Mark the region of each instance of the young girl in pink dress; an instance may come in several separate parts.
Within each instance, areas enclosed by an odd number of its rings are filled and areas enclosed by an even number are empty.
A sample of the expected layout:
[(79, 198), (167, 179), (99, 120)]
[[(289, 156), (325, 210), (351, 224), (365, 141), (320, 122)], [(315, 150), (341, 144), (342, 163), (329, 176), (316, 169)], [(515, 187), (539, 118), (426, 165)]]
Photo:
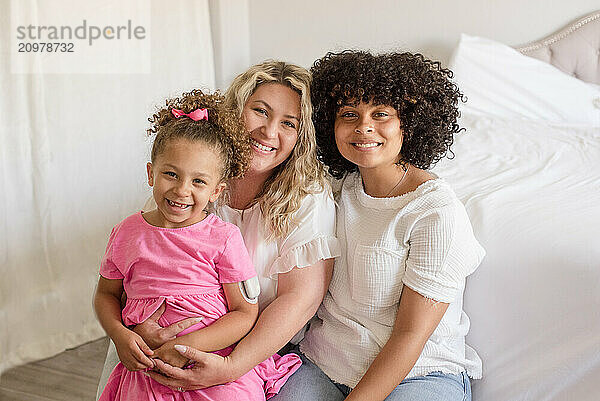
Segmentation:
[[(189, 346), (224, 356), (231, 352), (234, 344), (250, 331), (257, 318), (258, 306), (242, 294), (240, 283), (256, 276), (239, 230), (235, 225), (223, 221), (205, 210), (209, 202), (215, 202), (226, 187), (225, 180), (242, 176), (251, 154), (248, 136), (234, 111), (227, 109), (219, 95), (206, 95), (199, 91), (193, 91), (171, 101), (150, 119), (154, 126), (149, 132), (156, 133), (151, 156), (152, 162), (147, 165), (148, 180), (157, 208), (147, 212), (139, 212), (127, 218), (113, 228), (100, 269), (100, 277), (94, 300), (94, 306), (100, 322), (115, 344), (121, 362), (114, 369), (99, 400), (264, 400), (277, 393), (286, 380), (300, 365), (300, 359), (292, 354), (281, 357), (274, 355), (234, 382), (201, 390), (187, 391), (183, 388), (174, 391), (148, 377), (143, 371), (154, 367), (153, 359), (158, 358), (172, 365), (182, 367), (189, 363), (174, 347)], [(163, 327), (191, 317), (199, 317), (199, 322), (181, 333), (178, 337), (153, 350), (136, 334), (128, 328), (144, 321), (164, 305), (165, 309), (159, 322)], [(127, 301), (121, 315), (120, 302), (124, 291), (127, 295)]]

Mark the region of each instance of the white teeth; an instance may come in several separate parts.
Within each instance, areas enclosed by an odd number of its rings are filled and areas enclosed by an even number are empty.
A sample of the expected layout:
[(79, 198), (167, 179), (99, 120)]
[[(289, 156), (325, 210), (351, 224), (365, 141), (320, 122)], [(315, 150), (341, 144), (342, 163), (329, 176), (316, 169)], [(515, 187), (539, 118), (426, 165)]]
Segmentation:
[(261, 144), (253, 139), (251, 139), (251, 143), (255, 146), (261, 150), (267, 151), (271, 151), (275, 149), (276, 148), (268, 147), (266, 146)]
[(354, 147), (355, 146), (362, 148), (370, 148), (380, 145), (377, 143), (354, 143)]
[(178, 207), (182, 209), (185, 209), (192, 205), (181, 204), (176, 202), (170, 201), (172, 200), (167, 199), (168, 204), (171, 206)]

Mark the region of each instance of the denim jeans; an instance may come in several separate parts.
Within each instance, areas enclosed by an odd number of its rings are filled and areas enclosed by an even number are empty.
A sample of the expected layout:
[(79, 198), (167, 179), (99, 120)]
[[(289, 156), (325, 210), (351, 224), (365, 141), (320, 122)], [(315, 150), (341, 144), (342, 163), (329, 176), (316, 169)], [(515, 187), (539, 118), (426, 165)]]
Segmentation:
[[(456, 374), (450, 374), (438, 372), (434, 372), (425, 376), (421, 376), (405, 379), (386, 397), (385, 401), (471, 401), (471, 388), (469, 379), (466, 373)], [(295, 352), (301, 357), (303, 364), (288, 380), (279, 393), (268, 401), (312, 401), (316, 400), (329, 401), (343, 401), (352, 389), (347, 386), (333, 382), (329, 377), (322, 372), (319, 367), (310, 361), (301, 353), (296, 350)]]

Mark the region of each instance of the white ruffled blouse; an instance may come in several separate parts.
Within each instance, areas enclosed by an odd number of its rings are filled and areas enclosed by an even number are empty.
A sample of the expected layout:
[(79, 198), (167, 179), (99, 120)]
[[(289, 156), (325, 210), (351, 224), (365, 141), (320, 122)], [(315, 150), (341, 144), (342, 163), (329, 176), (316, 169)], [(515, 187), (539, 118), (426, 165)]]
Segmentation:
[(339, 243), (335, 235), (335, 204), (329, 188), (321, 192), (308, 195), (303, 199), (300, 208), (293, 217), (297, 225), (285, 236), (268, 241), (262, 214), (258, 204), (242, 211), (226, 206), (220, 207), (216, 214), (224, 220), (234, 224), (239, 227), (259, 278), (261, 290), (259, 298), (259, 306), (261, 311), (271, 302), (275, 299), (277, 291), (277, 280), (278, 274), (288, 272), (295, 267), (301, 268), (313, 265), (320, 260), (338, 257), (340, 253)]

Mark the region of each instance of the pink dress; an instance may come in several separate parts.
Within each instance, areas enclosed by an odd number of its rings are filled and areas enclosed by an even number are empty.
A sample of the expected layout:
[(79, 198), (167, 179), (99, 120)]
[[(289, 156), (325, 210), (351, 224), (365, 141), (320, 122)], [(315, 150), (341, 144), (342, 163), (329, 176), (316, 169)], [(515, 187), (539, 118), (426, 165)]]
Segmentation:
[[(122, 312), (123, 323), (128, 326), (142, 323), (165, 302), (166, 310), (158, 321), (163, 327), (189, 317), (205, 317), (202, 321), (181, 333), (183, 335), (207, 326), (229, 311), (221, 284), (244, 281), (256, 275), (239, 230), (235, 225), (223, 221), (211, 213), (203, 221), (187, 227), (170, 229), (153, 226), (146, 222), (140, 212), (127, 218), (113, 228), (100, 269), (100, 274), (107, 279), (122, 279), (128, 302)], [(301, 362), (295, 354), (281, 356), (275, 354), (234, 382), (197, 391), (176, 392), (162, 385), (140, 372), (130, 372), (120, 363), (115, 367), (99, 400), (103, 401), (110, 400), (227, 400), (246, 401), (265, 400), (276, 394), (286, 381), (299, 367)], [(216, 352), (224, 356), (232, 352), (232, 346)]]

